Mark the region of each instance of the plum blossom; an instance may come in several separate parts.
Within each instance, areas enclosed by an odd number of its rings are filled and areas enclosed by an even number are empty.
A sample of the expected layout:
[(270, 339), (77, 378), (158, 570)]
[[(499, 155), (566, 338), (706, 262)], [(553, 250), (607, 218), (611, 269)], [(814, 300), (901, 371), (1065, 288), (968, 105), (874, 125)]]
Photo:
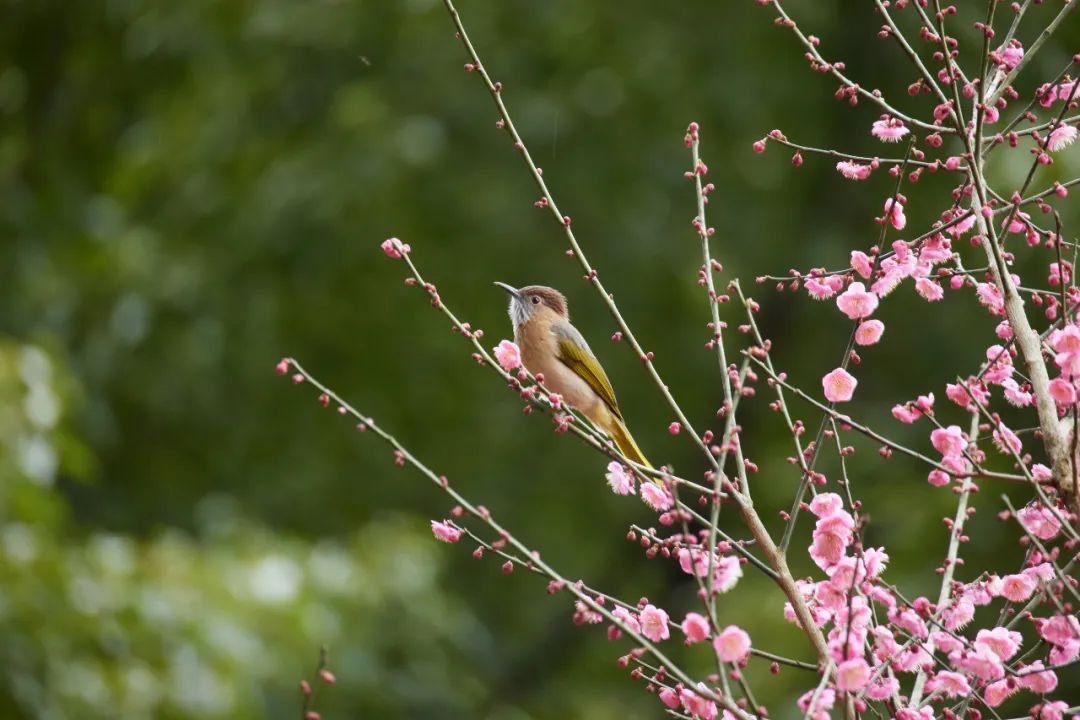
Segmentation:
[(1019, 40), (1013, 39), (1008, 44), (1001, 47), (991, 53), (990, 56), (993, 61), (998, 64), (1006, 71), (1010, 71), (1017, 67), (1024, 56), (1024, 49)]
[(625, 608), (621, 607), (617, 607), (612, 612), (612, 616), (624, 626), (631, 631), (637, 633), (641, 632), (641, 625), (637, 616), (636, 616)]
[(850, 161), (841, 161), (837, 163), (836, 168), (845, 178), (859, 181), (866, 180), (871, 173), (872, 169), (870, 165), (864, 165)]
[(884, 115), (872, 124), (871, 134), (883, 142), (890, 143), (898, 143), (904, 136), (910, 132), (901, 120)]
[(1068, 707), (1067, 703), (1059, 700), (1043, 704), (1038, 715), (1039, 720), (1063, 720), (1064, 714)]
[(983, 646), (989, 649), (1004, 661), (1009, 660), (1018, 650), (1022, 642), (1022, 637), (1020, 633), (1003, 627), (997, 627), (989, 630), (983, 629), (978, 631), (975, 642), (976, 647)]
[(1048, 508), (1038, 503), (1032, 503), (1019, 510), (1016, 518), (1025, 530), (1041, 540), (1049, 540), (1056, 536), (1061, 528), (1060, 522)]
[(1070, 616), (1056, 615), (1048, 619), (1045, 619), (1037, 625), (1038, 632), (1043, 639), (1054, 645), (1065, 647), (1072, 643), (1080, 642), (1080, 622), (1076, 617)]
[(993, 708), (998, 706), (1019, 689), (1017, 685), (1006, 680), (999, 680), (986, 686), (983, 697), (989, 707)]
[(811, 297), (815, 299), (822, 300), (827, 299), (835, 295), (843, 286), (843, 277), (836, 275), (822, 277), (814, 276), (807, 277), (804, 282), (804, 286)]
[(1037, 583), (1036, 579), (1024, 574), (1020, 573), (1005, 576), (1002, 581), (1001, 595), (1012, 602), (1023, 602), (1029, 599), (1035, 590)]
[(962, 455), (967, 445), (967, 438), (958, 425), (951, 425), (945, 428), (936, 428), (931, 433), (931, 442), (934, 448), (945, 457), (954, 457)]
[(942, 300), (944, 296), (944, 291), (940, 284), (926, 277), (916, 278), (915, 286), (916, 292), (928, 302), (936, 302)]
[(712, 642), (718, 657), (724, 662), (735, 663), (742, 661), (748, 655), (751, 645), (750, 636), (742, 629), (733, 625), (729, 625), (719, 632)]
[(742, 576), (742, 568), (741, 563), (737, 557), (731, 556), (723, 556), (717, 560), (714, 571), (713, 582), (712, 587), (714, 592), (723, 594), (731, 590)]
[(668, 625), (669, 617), (665, 611), (648, 603), (639, 613), (639, 620), (641, 628), (641, 633), (650, 640), (657, 642), (670, 638), (670, 633)]
[(850, 257), (850, 265), (862, 278), (869, 279), (872, 273), (872, 263), (869, 257), (863, 251), (852, 251)]
[(405, 254), (410, 252), (412, 247), (395, 237), (391, 237), (383, 241), (380, 246), (384, 253), (389, 257), (393, 259), (399, 259)]
[(837, 690), (853, 692), (861, 690), (868, 684), (871, 674), (871, 670), (867, 662), (861, 658), (853, 658), (840, 663), (836, 669), (836, 686)]
[(1019, 454), (1022, 449), (1022, 444), (1018, 436), (1010, 429), (1003, 424), (999, 423), (998, 428), (992, 432), (992, 437), (994, 445), (1004, 454)]
[(506, 372), (510, 372), (520, 367), (522, 363), (521, 358), (521, 352), (517, 344), (504, 338), (492, 351), (498, 363)]
[(455, 543), (459, 541), (462, 535), (462, 531), (454, 527), (447, 522), (440, 522), (431, 520), (431, 528), (435, 538), (443, 542), (450, 543)]
[(708, 637), (710, 629), (708, 620), (702, 615), (698, 613), (690, 612), (685, 617), (680, 627), (686, 636), (686, 643), (687, 645), (703, 641)]
[(1022, 670), (1022, 674), (1018, 681), (1021, 687), (1038, 694), (1045, 694), (1053, 691), (1058, 686), (1058, 679), (1056, 673), (1051, 670), (1044, 670), (1044, 665), (1041, 660), (1037, 660)]
[(607, 467), (608, 472), (604, 475), (608, 483), (614, 493), (620, 495), (634, 494), (636, 492), (634, 478), (621, 463), (612, 460)]
[(661, 702), (668, 708), (673, 710), (678, 708), (681, 706), (681, 702), (676, 691), (670, 688), (665, 688), (660, 691), (658, 696)]
[(879, 300), (875, 294), (867, 292), (862, 282), (853, 282), (844, 292), (837, 297), (836, 303), (838, 308), (851, 320), (856, 320), (868, 317), (876, 310)]
[[(683, 688), (680, 692), (680, 699), (685, 710), (693, 716), (702, 720), (714, 720), (717, 716), (717, 708), (714, 702), (689, 689)], [(704, 683), (699, 682), (697, 686), (698, 690), (705, 692), (708, 690)]]
[(906, 218), (902, 201), (898, 198), (890, 198), (885, 201), (884, 205), (885, 219), (895, 230), (903, 230), (906, 226)]
[(989, 310), (992, 315), (1004, 316), (1004, 301), (1000, 290), (995, 284), (989, 283), (978, 283), (976, 287), (976, 294), (979, 302)]
[(1050, 132), (1046, 142), (1046, 148), (1051, 152), (1056, 152), (1065, 148), (1072, 144), (1076, 140), (1078, 133), (1076, 127), (1063, 123)]
[(829, 402), (846, 402), (851, 400), (858, 381), (843, 368), (836, 368), (822, 378), (823, 393)]
[(655, 483), (643, 483), (640, 491), (642, 500), (651, 508), (659, 513), (668, 510), (673, 504), (672, 496), (664, 489)]
[(965, 676), (959, 673), (947, 670), (941, 670), (927, 683), (926, 688), (931, 691), (936, 692), (941, 692), (942, 694), (952, 698), (961, 697), (970, 694), (971, 688)]
[(885, 329), (884, 323), (880, 320), (874, 319), (869, 319), (860, 323), (855, 332), (855, 341), (858, 346), (870, 346), (876, 344), (882, 336)]

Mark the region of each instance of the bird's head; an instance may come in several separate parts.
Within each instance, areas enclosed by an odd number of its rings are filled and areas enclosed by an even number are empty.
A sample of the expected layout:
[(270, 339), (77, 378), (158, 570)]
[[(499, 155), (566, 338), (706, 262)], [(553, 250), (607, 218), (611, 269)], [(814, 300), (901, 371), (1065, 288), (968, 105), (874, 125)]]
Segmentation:
[(533, 285), (518, 289), (504, 283), (494, 283), (510, 294), (510, 299), (508, 312), (514, 327), (515, 331), (522, 325), (533, 319), (547, 319), (552, 320), (569, 318), (566, 297), (551, 287)]

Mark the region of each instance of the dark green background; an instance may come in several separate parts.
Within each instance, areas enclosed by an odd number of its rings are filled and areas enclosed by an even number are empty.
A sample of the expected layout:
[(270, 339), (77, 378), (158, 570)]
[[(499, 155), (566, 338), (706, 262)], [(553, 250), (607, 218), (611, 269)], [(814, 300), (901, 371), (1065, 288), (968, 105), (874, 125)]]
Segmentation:
[[(661, 708), (614, 663), (628, 647), (571, 624), (572, 607), (522, 572), (503, 578), (495, 561), (475, 562), (466, 546), (435, 545), (426, 524), (448, 513), (446, 498), (415, 473), (394, 468), (390, 452), (272, 372), (279, 357), (291, 355), (378, 421), (566, 574), (633, 601), (644, 594), (679, 616), (694, 607), (693, 587), (681, 573), (623, 540), (628, 524), (651, 522), (644, 505), (606, 490), (603, 462), (538, 415), (522, 417), (519, 400), (469, 359), (470, 349), (377, 247), (386, 236), (400, 236), (447, 303), (495, 343), (511, 332), (496, 280), (559, 286), (607, 369), (636, 438), (651, 458), (695, 476), (703, 469), (688, 440), (667, 435), (670, 413), (630, 352), (605, 340), (615, 329), (548, 216), (531, 207), (537, 194), (466, 60), (440, 2), (343, 0), (0, 1), (0, 567), (0, 716), (48, 718), (296, 717), (297, 684), (326, 642), (340, 684), (318, 700), (327, 718), (658, 718)], [(758, 297), (779, 365), (812, 390), (841, 357), (850, 326), (832, 305), (752, 285), (756, 274), (846, 264), (849, 252), (877, 241), (875, 217), (893, 184), (883, 172), (861, 185), (842, 180), (829, 161), (811, 157), (797, 172), (777, 146), (758, 158), (750, 144), (776, 126), (798, 141), (889, 154), (867, 131), (879, 112), (833, 101), (834, 81), (808, 72), (795, 39), (753, 2), (463, 2), (463, 17), (546, 178), (595, 266), (694, 423), (706, 429), (721, 399), (696, 272), (700, 261), (683, 129), (698, 120), (715, 193), (709, 208), (716, 257)], [(885, 342), (864, 352), (854, 414), (925, 450), (929, 427), (902, 427), (888, 416), (891, 405), (933, 389), (946, 422), (966, 422), (944, 399), (944, 383), (975, 370), (996, 325), (967, 293), (929, 307), (906, 285), (881, 306)], [(867, 541), (886, 545), (894, 560), (888, 577), (910, 595), (933, 594), (954, 496), (925, 484), (925, 469), (851, 437), (861, 452), (851, 467), (872, 519)], [(867, 3), (794, 2), (791, 9), (864, 86), (885, 88), (901, 107), (927, 116), (932, 101), (902, 93), (914, 78)], [(763, 389), (741, 415), (760, 509), (770, 523), (789, 502), (798, 477), (784, 460), (791, 447)], [(724, 620), (744, 625), (759, 646), (808, 658), (804, 640), (782, 620), (780, 592), (752, 574), (720, 603)], [(1014, 535), (994, 519), (1001, 487), (986, 485), (970, 528), (968, 567), (1011, 572), (1020, 558)], [(753, 662), (759, 697), (781, 718), (815, 678), (788, 669), (773, 681)], [(920, 231), (947, 205), (944, 180), (928, 176), (908, 195), (911, 228)], [(1023, 92), (1060, 70), (1080, 34), (1073, 20), (1034, 66)], [(998, 157), (991, 172), (1005, 187), (1026, 169), (1026, 153)], [(1027, 42), (1056, 6), (1036, 8), (1020, 36)], [(697, 647), (685, 653), (688, 669), (708, 672), (708, 653)], [(1039, 186), (1077, 166), (1067, 158), (1039, 175)], [(796, 553), (795, 573), (810, 574), (809, 559)], [(794, 412), (817, 427), (809, 407)], [(967, 266), (985, 263), (965, 248)]]

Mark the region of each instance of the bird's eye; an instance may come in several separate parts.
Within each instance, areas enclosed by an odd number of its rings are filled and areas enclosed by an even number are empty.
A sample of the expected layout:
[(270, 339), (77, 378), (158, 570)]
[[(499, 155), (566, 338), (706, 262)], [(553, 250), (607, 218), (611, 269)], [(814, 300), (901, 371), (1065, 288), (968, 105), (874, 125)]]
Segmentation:
[(541, 299), (537, 296), (532, 296), (531, 300), (533, 304), (539, 304)]

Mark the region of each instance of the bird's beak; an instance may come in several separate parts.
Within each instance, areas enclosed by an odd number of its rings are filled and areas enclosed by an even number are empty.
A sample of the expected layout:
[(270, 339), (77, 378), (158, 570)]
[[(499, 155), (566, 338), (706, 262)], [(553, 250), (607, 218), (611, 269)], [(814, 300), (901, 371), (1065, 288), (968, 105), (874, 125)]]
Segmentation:
[(510, 296), (518, 300), (522, 299), (519, 291), (515, 288), (507, 284), (500, 282), (495, 282), (494, 284), (499, 287), (506, 291)]

